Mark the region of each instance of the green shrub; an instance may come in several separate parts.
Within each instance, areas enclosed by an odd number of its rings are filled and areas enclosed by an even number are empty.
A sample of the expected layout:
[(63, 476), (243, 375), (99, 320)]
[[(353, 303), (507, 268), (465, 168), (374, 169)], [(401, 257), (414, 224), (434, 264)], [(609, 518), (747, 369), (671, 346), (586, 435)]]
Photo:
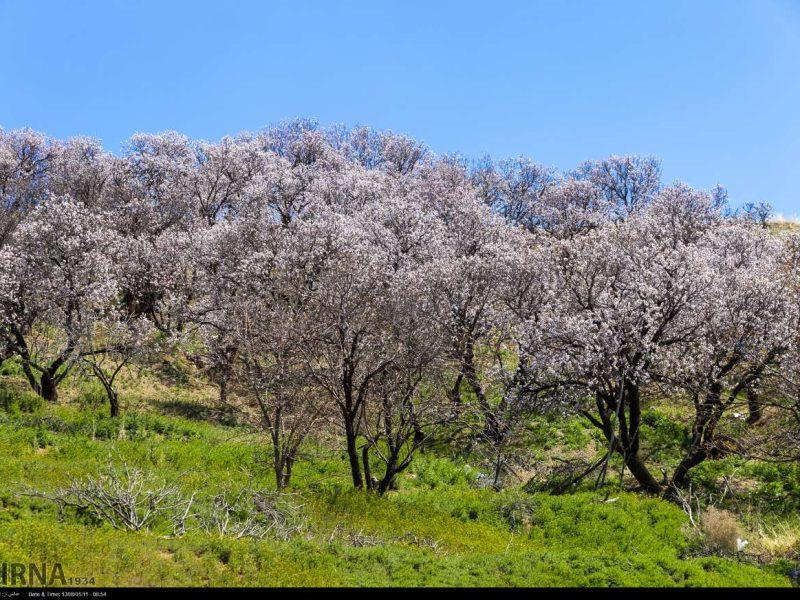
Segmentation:
[(443, 486), (469, 486), (475, 483), (479, 474), (478, 470), (466, 464), (460, 464), (451, 460), (431, 455), (417, 455), (410, 468), (410, 472), (418, 484), (432, 489)]
[(800, 510), (800, 466), (796, 463), (757, 463), (752, 466), (752, 473), (759, 478), (759, 483), (752, 494), (752, 498), (763, 510), (780, 514), (797, 514)]
[(13, 359), (9, 359), (0, 363), (0, 376), (18, 376), (22, 375), (22, 369), (20, 364), (18, 360)]
[(98, 382), (93, 382), (93, 383), (82, 386), (79, 393), (76, 398), (76, 402), (83, 408), (96, 409), (105, 405), (108, 401), (108, 397), (104, 388)]
[(534, 520), (534, 516), (538, 507), (538, 503), (535, 497), (525, 493), (516, 492), (503, 498), (498, 507), (498, 512), (503, 521), (507, 524), (512, 531), (516, 532), (529, 530)]
[(0, 386), (0, 409), (12, 414), (27, 413), (34, 413), (41, 409), (43, 402), (42, 398), (30, 391), (20, 391), (10, 387)]
[(580, 418), (566, 418), (555, 415), (541, 415), (533, 418), (527, 423), (525, 429), (526, 433), (525, 440), (528, 447), (540, 450), (548, 450), (559, 447), (571, 450), (583, 449), (589, 444), (592, 432)]
[(642, 436), (651, 450), (649, 455), (653, 458), (658, 459), (674, 457), (677, 451), (687, 448), (691, 438), (691, 433), (688, 425), (678, 422), (673, 418), (656, 409), (650, 408), (642, 411)]
[(157, 436), (172, 439), (190, 439), (198, 435), (195, 430), (163, 416), (147, 413), (131, 413), (123, 414), (119, 417), (112, 417), (104, 412), (90, 412), (82, 415), (75, 425), (76, 430), (92, 439), (109, 440), (142, 440)]

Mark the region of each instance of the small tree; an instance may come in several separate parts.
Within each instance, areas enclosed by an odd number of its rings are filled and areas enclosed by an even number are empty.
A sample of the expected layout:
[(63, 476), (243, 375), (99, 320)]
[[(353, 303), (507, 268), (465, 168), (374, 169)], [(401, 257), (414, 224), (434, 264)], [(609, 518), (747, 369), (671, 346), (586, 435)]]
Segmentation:
[(326, 398), (313, 384), (307, 370), (305, 349), (309, 343), (309, 313), (305, 310), (304, 297), (308, 293), (307, 262), (308, 255), (297, 249), (305, 240), (294, 239), (296, 232), (265, 224), (261, 231), (265, 234), (261, 243), (255, 243), (237, 274), (241, 278), (238, 293), (231, 297), (232, 303), (229, 315), (232, 339), (237, 350), (238, 374), (245, 398), (249, 399), (261, 425), (269, 431), (273, 453), (273, 464), (277, 487), (282, 489), (289, 485), (293, 467), (302, 444), (315, 427), (327, 407)]
[(108, 317), (95, 325), (93, 339), (89, 345), (90, 349), (81, 353), (80, 363), (100, 382), (107, 396), (111, 417), (118, 417), (121, 410), (117, 385), (117, 378), (125, 367), (138, 360), (142, 360), (146, 355), (154, 355), (161, 349), (154, 336), (152, 324), (144, 318), (129, 315), (118, 309), (110, 312)]
[[(434, 310), (434, 303), (424, 282), (425, 274), (412, 266), (409, 270), (396, 271), (388, 293), (393, 299), (393, 305), (383, 328), (383, 335), (392, 351), (392, 358), (389, 364), (377, 374), (371, 387), (371, 401), (365, 405), (363, 431), (366, 443), (361, 447), (366, 486), (382, 494), (396, 486), (396, 477), (410, 465), (416, 452), (445, 424), (453, 421), (460, 411), (437, 388), (442, 384), (439, 375), (444, 364), (446, 341)], [(383, 468), (382, 473), (372, 474), (370, 453), (378, 458)]]
[(57, 387), (80, 358), (100, 351), (92, 346), (94, 326), (110, 310), (118, 291), (113, 258), (119, 240), (107, 225), (104, 217), (67, 198), (53, 198), (35, 209), (13, 235), (11, 243), (0, 251), (0, 271), (3, 281), (0, 297), (1, 331), (7, 344), (20, 358), (23, 370), (32, 388), (46, 400), (56, 401)]

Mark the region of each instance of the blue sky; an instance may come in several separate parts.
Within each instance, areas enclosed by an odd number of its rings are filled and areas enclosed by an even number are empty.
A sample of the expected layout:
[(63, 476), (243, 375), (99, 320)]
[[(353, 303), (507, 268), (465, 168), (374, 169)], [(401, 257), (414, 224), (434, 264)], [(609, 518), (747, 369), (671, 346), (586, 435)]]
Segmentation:
[(322, 124), (366, 124), (404, 133), (425, 141), (436, 152), (505, 157), (523, 154), (565, 170), (586, 159), (625, 153), (654, 154), (663, 159), (665, 177), (706, 189), (719, 182), (728, 187), (733, 203), (766, 199), (785, 215), (800, 213), (796, 177), (800, 163), (800, 0), (597, 1), (391, 2), (142, 1), (112, 2), (0, 0), (0, 127), (31, 127), (57, 137), (91, 134), (115, 152), (133, 132), (175, 129), (191, 136), (212, 139), (298, 116), (317, 118)]

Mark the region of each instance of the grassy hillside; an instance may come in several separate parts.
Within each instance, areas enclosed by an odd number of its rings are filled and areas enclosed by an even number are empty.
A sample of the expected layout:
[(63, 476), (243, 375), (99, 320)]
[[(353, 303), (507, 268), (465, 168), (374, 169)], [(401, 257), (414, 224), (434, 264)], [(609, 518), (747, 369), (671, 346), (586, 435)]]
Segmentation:
[[(126, 410), (121, 418), (108, 418), (94, 387), (78, 380), (65, 387), (60, 406), (42, 405), (24, 392), (14, 368), (5, 370), (0, 419), (0, 563), (60, 562), (67, 577), (91, 578), (101, 586), (241, 585), (454, 585), (487, 586), (532, 585), (651, 586), (788, 585), (787, 573), (799, 547), (800, 529), (796, 515), (800, 477), (796, 466), (768, 466), (727, 460), (710, 464), (699, 473), (696, 485), (718, 491), (723, 480), (735, 490), (725, 502), (751, 544), (739, 555), (712, 547), (708, 536), (691, 527), (688, 516), (675, 504), (625, 490), (625, 479), (596, 492), (591, 484), (568, 494), (527, 493), (521, 484), (498, 493), (481, 486), (479, 460), (443, 448), (421, 454), (401, 479), (399, 489), (382, 497), (350, 489), (348, 472), (337, 440), (314, 440), (297, 466), (291, 491), (277, 505), (288, 522), (260, 540), (200, 531), (191, 519), (184, 535), (176, 535), (167, 519), (157, 520), (145, 531), (116, 530), (89, 512), (66, 509), (61, 515), (53, 502), (19, 493), (53, 490), (77, 477), (95, 476), (111, 465), (136, 467), (156, 481), (174, 482), (186, 496), (197, 493), (192, 512), (208, 513), (214, 494), (248, 489), (275, 489), (265, 437), (212, 411), (213, 390), (187, 380), (169, 385), (152, 378), (128, 378), (123, 394)], [(580, 421), (571, 421), (560, 436), (549, 435), (553, 424), (544, 419), (531, 423), (529, 434), (541, 465), (555, 457), (584, 452), (595, 443), (594, 433)], [(673, 435), (655, 410), (647, 421), (654, 432)]]
[(784, 233), (795, 234), (800, 232), (800, 223), (792, 221), (773, 221), (769, 223), (770, 229), (775, 232), (780, 233)]

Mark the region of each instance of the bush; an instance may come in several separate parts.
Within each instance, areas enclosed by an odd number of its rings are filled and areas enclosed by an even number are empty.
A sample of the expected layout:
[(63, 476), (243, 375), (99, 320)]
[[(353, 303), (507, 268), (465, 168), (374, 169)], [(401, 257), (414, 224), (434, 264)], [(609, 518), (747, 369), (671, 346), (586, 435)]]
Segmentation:
[(538, 504), (535, 498), (523, 493), (511, 497), (506, 499), (499, 505), (498, 510), (499, 515), (512, 531), (517, 532), (529, 530), (534, 520), (534, 517)]
[(412, 465), (410, 471), (416, 478), (418, 484), (432, 489), (443, 486), (467, 486), (475, 484), (478, 478), (479, 472), (475, 469), (466, 464), (459, 464), (450, 460), (430, 455), (420, 455)]
[(211, 498), (209, 509), (198, 516), (198, 523), (201, 530), (209, 534), (215, 534), (221, 537), (264, 539), (267, 535), (286, 542), (303, 529), (304, 525), (300, 506), (293, 502), (290, 494), (276, 492), (260, 491), (244, 488), (237, 492), (226, 491)]
[(796, 463), (781, 463), (775, 464), (764, 463), (754, 465), (753, 473), (759, 480), (759, 484), (752, 494), (754, 501), (758, 503), (763, 510), (773, 513), (782, 514), (797, 514), (800, 510), (800, 465)]
[(533, 417), (526, 425), (525, 442), (528, 447), (544, 450), (550, 450), (554, 448), (562, 448), (572, 450), (579, 450), (584, 448), (590, 443), (592, 430), (587, 428), (586, 424), (577, 418), (565, 418), (554, 415)]
[(42, 398), (30, 391), (21, 391), (5, 386), (0, 386), (0, 408), (5, 411), (11, 414), (28, 413), (33, 413), (41, 409), (43, 402)]
[(701, 515), (701, 528), (704, 544), (709, 551), (722, 553), (733, 554), (739, 550), (738, 543), (742, 536), (742, 529), (736, 517), (728, 511), (709, 506)]
[(32, 415), (22, 416), (14, 420), (19, 427), (27, 427), (39, 430), (46, 430), (55, 433), (74, 433), (75, 427), (66, 422), (65, 420), (55, 415)]
[(92, 384), (82, 386), (82, 387), (76, 398), (76, 402), (83, 408), (95, 409), (100, 407), (107, 403), (108, 399), (108, 395), (104, 389), (100, 384), (96, 382)]
[(10, 359), (5, 361), (0, 364), (0, 376), (16, 376), (22, 374), (22, 369), (20, 364), (18, 360)]
[(150, 474), (124, 464), (120, 467), (110, 465), (101, 473), (83, 478), (73, 478), (68, 486), (60, 488), (51, 493), (32, 490), (24, 495), (41, 498), (54, 502), (58, 506), (59, 514), (63, 516), (66, 509), (73, 509), (79, 517), (90, 517), (94, 522), (110, 524), (113, 528), (135, 531), (148, 528), (161, 516), (168, 518), (177, 532), (182, 533), (194, 496), (186, 498), (175, 484), (161, 481)]
[(525, 490), (532, 493), (539, 492), (546, 492), (554, 494), (560, 494), (574, 490), (592, 465), (589, 461), (581, 458), (571, 460), (563, 459), (551, 465), (537, 464), (530, 478), (524, 485)]
[(155, 436), (161, 436), (165, 438), (186, 440), (197, 437), (197, 432), (191, 428), (157, 414), (143, 413), (134, 413), (124, 414), (119, 417), (111, 417), (104, 413), (89, 412), (81, 415), (74, 425), (77, 431), (94, 439), (103, 440), (142, 440), (151, 438)]
[(658, 460), (662, 460), (674, 457), (676, 451), (687, 448), (691, 438), (691, 431), (686, 424), (678, 422), (673, 418), (656, 409), (643, 410), (642, 417), (642, 435), (648, 442), (652, 457)]

